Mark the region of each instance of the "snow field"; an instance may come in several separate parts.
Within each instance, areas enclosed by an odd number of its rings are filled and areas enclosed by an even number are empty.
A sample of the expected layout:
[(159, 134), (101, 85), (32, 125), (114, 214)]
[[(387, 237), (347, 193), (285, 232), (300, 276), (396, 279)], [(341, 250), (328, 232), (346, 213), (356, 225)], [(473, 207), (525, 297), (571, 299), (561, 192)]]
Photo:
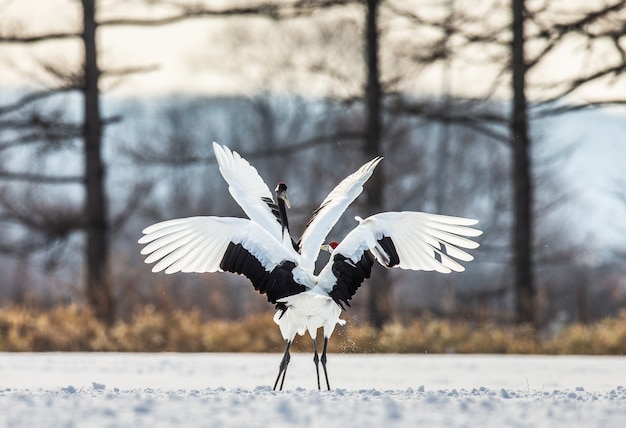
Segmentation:
[(61, 426), (119, 427), (128, 426), (284, 427), (289, 426), (334, 427), (376, 427), (429, 425), (451, 427), (557, 427), (561, 426), (622, 427), (626, 420), (626, 388), (618, 385), (625, 384), (626, 359), (619, 357), (548, 357), (425, 355), (328, 355), (332, 391), (317, 391), (311, 355), (294, 353), (283, 392), (276, 392), (271, 389), (280, 359), (278, 354), (59, 354), (0, 354), (0, 426), (14, 427)]

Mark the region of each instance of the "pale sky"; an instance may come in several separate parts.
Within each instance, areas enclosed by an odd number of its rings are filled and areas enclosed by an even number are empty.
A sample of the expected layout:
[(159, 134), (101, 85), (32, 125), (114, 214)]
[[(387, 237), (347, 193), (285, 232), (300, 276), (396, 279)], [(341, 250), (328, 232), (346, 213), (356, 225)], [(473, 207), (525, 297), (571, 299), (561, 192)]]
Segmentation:
[(560, 165), (562, 175), (565, 179), (565, 183), (574, 194), (569, 214), (578, 218), (574, 223), (575, 227), (571, 232), (573, 236), (588, 235), (593, 242), (589, 245), (623, 248), (626, 236), (626, 201), (621, 203), (617, 201), (613, 193), (620, 183), (626, 186), (626, 109), (615, 109), (608, 112), (592, 111), (577, 113), (549, 121), (547, 133), (550, 143), (557, 148), (573, 144), (574, 149), (567, 161)]

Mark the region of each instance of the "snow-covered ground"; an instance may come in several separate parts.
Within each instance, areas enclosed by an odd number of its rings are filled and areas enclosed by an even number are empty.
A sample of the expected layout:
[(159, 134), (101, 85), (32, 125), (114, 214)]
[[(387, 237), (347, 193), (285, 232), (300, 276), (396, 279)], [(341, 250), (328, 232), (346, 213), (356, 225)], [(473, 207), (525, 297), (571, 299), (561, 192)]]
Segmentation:
[(283, 426), (358, 427), (416, 426), (475, 427), (560, 427), (626, 427), (626, 359), (622, 357), (473, 356), (451, 355), (329, 355), (329, 369), (332, 391), (317, 391), (311, 354), (293, 354), (283, 393), (271, 390), (281, 356), (277, 354), (108, 354), (64, 353), (30, 354), (0, 354), (0, 426), (38, 427), (42, 426), (134, 426), (279, 427)]

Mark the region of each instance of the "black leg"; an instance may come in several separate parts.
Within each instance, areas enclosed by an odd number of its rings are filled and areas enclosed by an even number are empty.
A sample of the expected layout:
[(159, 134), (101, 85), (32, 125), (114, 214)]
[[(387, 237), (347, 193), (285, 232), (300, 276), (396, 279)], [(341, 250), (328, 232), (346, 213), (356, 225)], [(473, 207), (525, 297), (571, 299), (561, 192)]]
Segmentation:
[(287, 369), (290, 359), (290, 354), (289, 350), (290, 350), (291, 341), (285, 340), (286, 346), (285, 352), (281, 361), (279, 368), (279, 372), (273, 388), (275, 391), (277, 387), (282, 374), (282, 380), (280, 383), (280, 390), (282, 390), (286, 374)]
[[(326, 383), (328, 390), (330, 390), (329, 380), (328, 377), (326, 365), (327, 359), (326, 355), (327, 349), (328, 339), (326, 336), (324, 339), (324, 344), (321, 359), (321, 361), (325, 377)], [(319, 387), (319, 383), (318, 381), (318, 385)]]
[(319, 359), (317, 349), (317, 343), (315, 338), (312, 338), (314, 352), (314, 356), (313, 360), (315, 364), (316, 370), (317, 382), (318, 390), (322, 389), (321, 388), (320, 382), (319, 365)]

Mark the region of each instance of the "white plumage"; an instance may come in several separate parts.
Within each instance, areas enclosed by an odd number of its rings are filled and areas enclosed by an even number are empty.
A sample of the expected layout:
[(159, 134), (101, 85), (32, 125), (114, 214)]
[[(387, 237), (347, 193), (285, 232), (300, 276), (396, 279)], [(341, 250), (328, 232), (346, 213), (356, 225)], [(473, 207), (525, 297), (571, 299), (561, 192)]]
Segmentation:
[(382, 159), (382, 157), (378, 157), (364, 165), (358, 170), (341, 181), (329, 194), (324, 200), (308, 224), (301, 238), (301, 266), (305, 269), (313, 270), (322, 245), (326, 237), (330, 231), (350, 204), (362, 193), (364, 184), (371, 176), (375, 168)]
[(182, 218), (161, 222), (144, 229), (145, 236), (140, 239), (139, 244), (148, 244), (142, 249), (141, 254), (149, 256), (145, 259), (145, 263), (159, 262), (153, 266), (152, 271), (157, 272), (165, 270), (166, 274), (181, 272), (188, 273), (192, 272), (199, 273), (220, 271), (220, 264), (227, 248), (230, 243), (241, 244), (245, 247), (270, 271), (284, 260), (294, 260), (291, 253), (284, 247), (265, 229), (258, 224), (247, 219), (211, 216)]
[[(479, 244), (465, 237), (478, 237), (482, 232), (471, 227), (478, 221), (464, 218), (414, 212), (385, 212), (362, 219), (357, 217), (358, 224), (331, 252), (330, 260), (316, 276), (314, 266), (327, 235), (345, 210), (361, 193), (365, 184), (382, 158), (377, 157), (343, 180), (332, 190), (315, 212), (297, 245), (290, 237), (286, 212), (286, 184), (280, 183), (276, 190), (276, 200), (254, 167), (234, 151), (214, 143), (214, 148), (220, 171), (228, 184), (230, 193), (249, 218), (215, 217), (191, 217), (165, 221), (145, 228), (139, 243), (145, 245), (141, 252), (149, 263), (157, 262), (151, 271), (169, 273), (227, 271), (244, 275), (250, 279), (255, 289), (265, 294), (278, 310), (274, 318), (285, 340), (286, 348), (274, 386), (282, 389), (290, 356), (289, 349), (295, 335), (309, 333), (313, 341), (318, 387), (321, 388), (318, 361), (322, 362), (327, 387), (330, 389), (326, 367), (327, 343), (337, 324), (343, 325), (340, 314), (363, 281), (369, 278), (374, 259), (387, 268), (396, 267), (405, 269), (435, 271), (443, 273), (460, 272), (465, 269), (455, 259), (467, 262), (474, 258), (462, 249), (475, 249)], [(317, 353), (316, 331), (323, 327), (324, 341), (321, 361)]]
[(262, 227), (273, 236), (279, 240), (281, 239), (281, 228), (267, 201), (273, 201), (273, 195), (254, 167), (236, 152), (232, 152), (226, 146), (222, 147), (214, 141), (213, 146), (220, 172), (227, 183), (230, 194), (251, 220)]

